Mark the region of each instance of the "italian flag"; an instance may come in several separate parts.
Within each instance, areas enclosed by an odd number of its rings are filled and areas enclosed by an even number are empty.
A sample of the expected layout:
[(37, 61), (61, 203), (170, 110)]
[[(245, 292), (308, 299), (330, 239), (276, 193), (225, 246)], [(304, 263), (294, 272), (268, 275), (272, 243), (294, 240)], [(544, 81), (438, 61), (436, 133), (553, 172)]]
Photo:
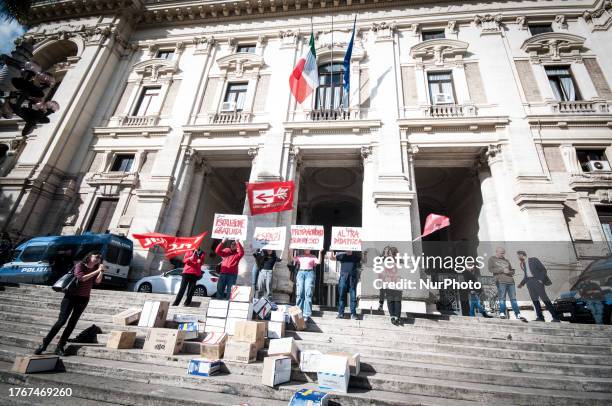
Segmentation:
[(302, 103), (313, 91), (319, 84), (317, 63), (316, 62), (316, 54), (314, 42), (314, 36), (311, 32), (308, 51), (299, 60), (290, 76), (289, 81), (291, 91), (298, 103)]

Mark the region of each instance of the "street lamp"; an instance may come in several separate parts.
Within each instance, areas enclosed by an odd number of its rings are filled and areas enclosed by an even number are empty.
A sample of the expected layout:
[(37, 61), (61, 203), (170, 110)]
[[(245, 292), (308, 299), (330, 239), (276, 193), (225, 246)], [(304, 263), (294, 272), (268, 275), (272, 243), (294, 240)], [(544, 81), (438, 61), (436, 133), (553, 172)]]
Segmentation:
[(26, 136), (32, 132), (37, 124), (49, 123), (48, 116), (59, 110), (59, 103), (45, 100), (45, 90), (56, 84), (53, 76), (46, 72), (42, 72), (40, 66), (31, 60), (32, 56), (32, 42), (27, 40), (20, 40), (16, 48), (11, 52), (11, 56), (4, 54), (0, 55), (0, 62), (2, 66), (0, 70), (0, 115), (5, 118), (10, 118), (14, 113), (25, 121), (25, 125), (22, 131), (22, 136)]

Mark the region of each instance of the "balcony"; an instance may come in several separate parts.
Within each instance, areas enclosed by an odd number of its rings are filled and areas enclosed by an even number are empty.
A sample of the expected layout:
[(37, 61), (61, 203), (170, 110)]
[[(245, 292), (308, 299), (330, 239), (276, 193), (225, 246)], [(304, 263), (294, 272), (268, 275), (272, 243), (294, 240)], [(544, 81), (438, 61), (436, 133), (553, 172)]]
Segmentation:
[(608, 104), (604, 101), (590, 100), (592, 101), (556, 101), (549, 104), (553, 113), (558, 114), (578, 114), (601, 113), (608, 113), (609, 109)]
[(222, 112), (216, 113), (210, 116), (209, 123), (212, 124), (238, 124), (251, 123), (253, 114), (249, 112), (235, 111), (230, 112)]
[(158, 121), (159, 116), (125, 116), (123, 117), (119, 117), (118, 122), (118, 126), (123, 127), (144, 127), (155, 126)]
[(434, 105), (426, 106), (423, 111), (426, 117), (441, 118), (472, 117), (476, 115), (476, 107), (472, 105), (443, 104), (442, 104)]

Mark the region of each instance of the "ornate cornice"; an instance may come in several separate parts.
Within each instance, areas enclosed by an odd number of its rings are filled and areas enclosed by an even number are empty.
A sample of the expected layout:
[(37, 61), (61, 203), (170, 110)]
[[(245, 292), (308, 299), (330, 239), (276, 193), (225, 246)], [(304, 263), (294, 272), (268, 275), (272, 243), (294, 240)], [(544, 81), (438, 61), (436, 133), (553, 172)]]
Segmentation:
[(555, 32), (549, 32), (535, 35), (526, 40), (521, 47), (523, 51), (529, 54), (531, 60), (538, 63), (552, 61), (559, 61), (568, 59), (579, 60), (582, 58), (582, 54), (584, 47), (585, 38), (577, 35)]
[(612, 24), (612, 0), (603, 0), (595, 10), (585, 10), (582, 15), (585, 21), (592, 31), (601, 30), (608, 30)]
[(450, 59), (454, 61), (461, 61), (466, 54), (469, 44), (463, 41), (451, 39), (432, 39), (420, 43), (412, 47), (410, 51), (410, 56), (420, 62), (430, 62), (439, 65), (443, 65)]
[(148, 76), (151, 80), (156, 81), (160, 75), (165, 76), (171, 76), (178, 71), (178, 67), (176, 61), (171, 61), (164, 59), (155, 58), (137, 63), (132, 67), (133, 71), (140, 75), (144, 77)]
[(225, 72), (233, 71), (236, 76), (241, 76), (245, 70), (260, 70), (264, 65), (264, 61), (262, 56), (251, 53), (234, 53), (220, 58), (216, 61), (220, 69), (227, 71)]

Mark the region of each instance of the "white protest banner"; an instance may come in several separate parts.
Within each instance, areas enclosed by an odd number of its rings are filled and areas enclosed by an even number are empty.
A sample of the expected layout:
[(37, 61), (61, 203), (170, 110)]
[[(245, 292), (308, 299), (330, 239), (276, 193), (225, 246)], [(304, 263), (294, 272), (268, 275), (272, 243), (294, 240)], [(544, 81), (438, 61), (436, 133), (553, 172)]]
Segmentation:
[(301, 249), (322, 250), (324, 242), (324, 230), (323, 226), (311, 225), (291, 225), (291, 233), (290, 248), (295, 249)]
[(332, 227), (331, 245), (330, 249), (334, 250), (351, 251), (361, 251), (361, 227)]
[(253, 249), (284, 250), (285, 246), (286, 231), (286, 227), (256, 227), (253, 237), (252, 243)]
[(213, 224), (211, 238), (216, 239), (223, 239), (223, 238), (246, 241), (247, 237), (247, 215), (236, 215), (220, 214), (216, 213)]

